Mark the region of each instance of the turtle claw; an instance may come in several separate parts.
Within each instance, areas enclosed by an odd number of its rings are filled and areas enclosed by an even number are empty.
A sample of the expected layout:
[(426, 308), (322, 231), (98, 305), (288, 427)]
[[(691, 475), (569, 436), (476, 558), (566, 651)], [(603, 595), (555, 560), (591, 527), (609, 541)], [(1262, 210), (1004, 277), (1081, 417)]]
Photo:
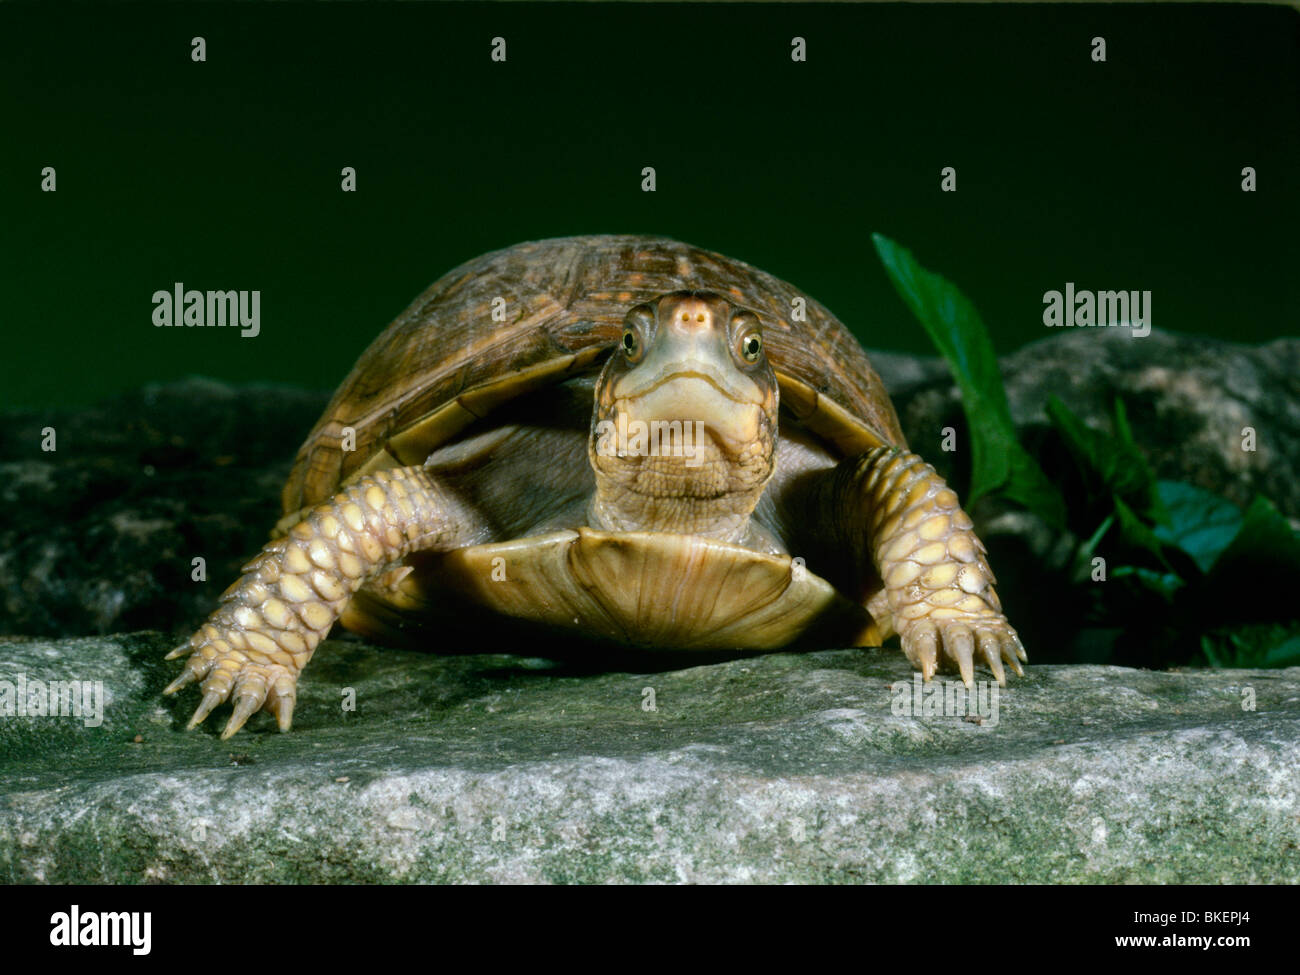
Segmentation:
[(163, 659), (170, 660), (178, 659), (190, 652), (194, 649), (188, 641), (178, 646), (168, 653)]
[(927, 644), (923, 644), (918, 650), (918, 654), (923, 680), (927, 681), (931, 680), (938, 667), (937, 639), (932, 635)]
[(1006, 676), (1001, 657), (1002, 653), (1002, 647), (1001, 643), (994, 634), (986, 630), (980, 630), (977, 636), (979, 649), (984, 659), (1000, 686), (1006, 687)]
[(173, 694), (197, 680), (198, 676), (191, 670), (187, 668), (163, 689), (162, 694), (167, 695)]
[(194, 714), (186, 725), (186, 730), (192, 730), (198, 726), (219, 703), (223, 700), (225, 695), (215, 690), (209, 690), (205, 694)]
[(249, 660), (247, 653), (216, 650), (205, 645), (193, 651), (181, 673), (162, 692), (170, 695), (195, 682), (202, 681), (203, 699), (186, 726), (186, 731), (198, 727), (218, 705), (228, 700), (233, 701), (233, 710), (221, 734), (223, 741), (243, 728), (251, 716), (263, 708), (274, 716), (281, 731), (287, 731), (291, 725), (296, 695), (297, 673), (288, 666), (273, 662)]
[(974, 663), (974, 638), (969, 628), (963, 624), (956, 624), (945, 628), (943, 633), (944, 645), (949, 657), (957, 664), (962, 681), (967, 688), (973, 687), (974, 679), (973, 673)]
[(291, 727), (293, 713), (296, 701), (296, 688), (291, 685), (283, 692), (278, 683), (266, 701), (265, 707), (276, 719), (280, 732), (287, 732)]
[(936, 620), (921, 618), (909, 625), (902, 635), (902, 647), (908, 659), (921, 673), (924, 680), (929, 681), (937, 670), (940, 662), (956, 668), (962, 681), (968, 688), (973, 686), (976, 663), (988, 669), (1001, 687), (1006, 685), (1006, 671), (1008, 667), (1019, 677), (1025, 676), (1020, 662), (1028, 659), (1018, 635), (1002, 617)]
[(1008, 664), (1018, 677), (1024, 677), (1025, 673), (1021, 664), (1022, 661), (1027, 662), (1027, 656), (1017, 636), (1015, 639), (1015, 645), (1009, 653), (1004, 643), (1003, 650), (1003, 654)]
[(247, 691), (241, 694), (235, 701), (233, 712), (220, 736), (221, 740), (226, 740), (242, 728), (250, 716), (262, 706), (266, 696), (265, 688), (260, 694), (255, 691)]
[[(1014, 630), (1011, 630), (1010, 635), (1014, 644), (1015, 654), (1019, 658), (1019, 662), (1028, 663), (1028, 656), (1018, 635)], [(1023, 676), (1023, 672), (1015, 662), (1014, 658), (1010, 658), (1018, 674)]]
[(936, 627), (930, 621), (922, 621), (910, 628), (902, 643), (905, 654), (911, 663), (920, 670), (924, 681), (931, 680), (938, 667), (939, 635)]
[(1024, 669), (1021, 664), (1028, 661), (1028, 657), (1017, 632), (1002, 618), (991, 628), (981, 630), (988, 635), (981, 638), (987, 641), (988, 648), (985, 652), (991, 668), (1001, 683), (1005, 687), (1005, 672), (1002, 665), (1004, 663), (1019, 677), (1025, 677)]
[(163, 691), (163, 695), (171, 695), (188, 685), (204, 678), (211, 669), (211, 661), (198, 654), (194, 654), (182, 671)]

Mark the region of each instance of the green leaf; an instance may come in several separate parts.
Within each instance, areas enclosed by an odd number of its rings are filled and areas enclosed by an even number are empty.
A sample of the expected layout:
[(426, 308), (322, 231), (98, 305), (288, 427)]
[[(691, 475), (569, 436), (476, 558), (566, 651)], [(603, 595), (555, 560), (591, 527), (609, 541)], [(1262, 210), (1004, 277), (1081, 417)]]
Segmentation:
[(1228, 629), (1219, 629), (1204, 635), (1201, 641), (1201, 649), (1211, 666), (1222, 668), (1278, 668), (1300, 665), (1300, 624), (1274, 624), (1249, 625)]
[(1047, 477), (1035, 460), (1019, 445), (1018, 441), (1013, 440), (1010, 452), (1011, 462), (1011, 476), (1001, 490), (1002, 495), (1040, 516), (1053, 527), (1060, 528), (1065, 525), (1065, 510), (1064, 501), (1058, 489)]
[(1280, 668), (1300, 665), (1300, 632), (1288, 636), (1284, 639), (1275, 643), (1267, 649), (1263, 663), (1264, 667), (1273, 667)]
[(1118, 567), (1112, 572), (1111, 577), (1117, 580), (1130, 578), (1147, 590), (1158, 595), (1167, 603), (1172, 605), (1176, 593), (1186, 585), (1183, 579), (1176, 574), (1167, 572), (1163, 573), (1152, 569), (1125, 565)]
[(1098, 545), (1113, 525), (1115, 520), (1115, 515), (1111, 514), (1106, 517), (1091, 537), (1081, 544), (1076, 557), (1083, 562), (1090, 562)]
[(1046, 410), (1053, 427), (1057, 430), (1084, 478), (1085, 486), (1091, 496), (1099, 495), (1105, 482), (1101, 452), (1104, 439), (1101, 434), (1089, 428), (1054, 394), (1049, 394)]
[(1219, 650), (1219, 641), (1211, 635), (1207, 634), (1201, 636), (1201, 649), (1211, 668), (1223, 668), (1228, 666)]
[(1140, 516), (1149, 520), (1157, 520), (1165, 514), (1155, 487), (1155, 475), (1141, 450), (1133, 439), (1122, 399), (1115, 399), (1113, 421), (1114, 437), (1093, 429), (1080, 420), (1056, 395), (1050, 395), (1046, 408), (1049, 418), (1073, 457), (1080, 471), (1089, 496), (1100, 499), (1109, 493), (1122, 500)]
[(1186, 552), (1203, 573), (1208, 573), (1216, 560), (1236, 536), (1243, 522), (1242, 512), (1235, 504), (1211, 492), (1183, 482), (1160, 480), (1157, 484), (1157, 492), (1168, 514), (1168, 524), (1158, 524), (1153, 531), (1157, 538)]
[(961, 392), (972, 442), (972, 473), (969, 502), (996, 490), (1057, 526), (1064, 525), (1064, 502), (1058, 490), (1017, 440), (997, 361), (988, 333), (974, 306), (954, 284), (920, 266), (909, 251), (880, 234), (873, 234), (873, 242), (896, 290), (949, 364)]
[(1123, 399), (1117, 396), (1113, 405), (1113, 422), (1117, 446), (1115, 489), (1126, 501), (1137, 506), (1140, 513), (1152, 521), (1163, 521), (1167, 519), (1167, 513), (1157, 491), (1157, 484), (1154, 471), (1132, 434), (1127, 418), (1127, 411)]
[(1149, 552), (1170, 572), (1175, 571), (1166, 559), (1163, 549), (1163, 543), (1148, 524), (1144, 521), (1116, 495), (1114, 499), (1115, 512), (1123, 541), (1129, 546)]
[(1212, 568), (1212, 575), (1216, 576), (1231, 572), (1242, 573), (1249, 572), (1257, 577), (1262, 596), (1266, 593), (1273, 594), (1272, 598), (1283, 599), (1300, 571), (1300, 537), (1287, 520), (1267, 498), (1257, 494), (1243, 517), (1239, 530), (1229, 545), (1222, 551)]

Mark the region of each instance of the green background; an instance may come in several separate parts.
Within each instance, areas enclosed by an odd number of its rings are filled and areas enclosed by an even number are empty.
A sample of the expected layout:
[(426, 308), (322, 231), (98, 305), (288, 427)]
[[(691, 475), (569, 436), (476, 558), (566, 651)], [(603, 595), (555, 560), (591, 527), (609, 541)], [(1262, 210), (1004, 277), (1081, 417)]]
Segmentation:
[[(435, 278), (467, 258), (523, 240), (580, 233), (640, 232), (670, 235), (752, 262), (820, 298), (871, 347), (932, 352), (889, 284), (869, 243), (872, 230), (888, 234), (959, 285), (979, 306), (1002, 353), (1044, 336), (1042, 294), (1073, 280), (1079, 288), (1152, 290), (1155, 326), (1257, 343), (1293, 332), (1300, 205), (1300, 16), (1279, 7), (406, 4), (394, 5), (96, 5), (83, 8), (0, 5), (0, 221), (4, 366), (0, 405), (76, 405), (150, 381), (195, 374), (333, 388), (380, 329)], [(250, 341), (231, 329), (155, 329), (151, 294), (178, 281), (188, 288), (261, 290), (262, 335)], [(359, 193), (339, 192), (341, 167), (357, 167)], [(957, 167), (958, 193), (939, 192), (940, 168)], [(57, 167), (58, 193), (39, 192), (40, 169)], [(807, 38), (809, 62), (790, 62), (790, 38)], [(489, 61), (490, 38), (507, 38), (508, 62)], [(640, 192), (642, 166), (657, 168), (658, 192)], [(1257, 168), (1259, 192), (1240, 192), (1241, 169)], [(190, 61), (192, 36), (207, 38), (207, 63)], [(1107, 63), (1089, 59), (1092, 36), (1107, 38)]]

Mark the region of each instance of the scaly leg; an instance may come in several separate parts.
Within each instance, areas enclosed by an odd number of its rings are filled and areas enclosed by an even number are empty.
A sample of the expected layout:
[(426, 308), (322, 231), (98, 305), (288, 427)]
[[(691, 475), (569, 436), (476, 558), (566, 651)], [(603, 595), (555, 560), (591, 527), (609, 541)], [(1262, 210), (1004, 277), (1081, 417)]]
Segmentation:
[(296, 698), (297, 678), (354, 593), (416, 550), (456, 548), (472, 529), (473, 516), (458, 506), (420, 466), (377, 472), (356, 480), (328, 502), (309, 510), (285, 537), (270, 542), (243, 570), (244, 574), (221, 596), (222, 604), (198, 631), (168, 655), (168, 660), (190, 654), (184, 670), (163, 692), (167, 695), (199, 680), (204, 697), (187, 727), (193, 729), (220, 703), (233, 695), (234, 711), (220, 737), (229, 738), (261, 707), (274, 714), (282, 731), (289, 729)]
[(960, 508), (957, 495), (921, 457), (899, 448), (881, 447), (840, 463), (819, 486), (815, 502), (823, 505), (844, 542), (857, 546), (859, 560), (870, 560), (884, 587), (866, 602), (885, 637), (897, 631), (906, 656), (929, 681), (940, 663), (940, 655), (956, 665), (966, 686), (971, 686), (976, 651), (1001, 684), (1005, 684), (1004, 660), (1019, 675), (1024, 676), (1019, 662), (1028, 660), (1019, 637), (1002, 612), (984, 546), (972, 530), (971, 518)]

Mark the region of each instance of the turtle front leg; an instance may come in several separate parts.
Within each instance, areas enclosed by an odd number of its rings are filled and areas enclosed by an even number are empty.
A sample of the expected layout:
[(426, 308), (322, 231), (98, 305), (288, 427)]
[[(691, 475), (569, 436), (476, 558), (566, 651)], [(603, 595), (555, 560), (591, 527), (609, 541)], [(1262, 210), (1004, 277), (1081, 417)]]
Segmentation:
[(1028, 661), (1019, 636), (1003, 614), (984, 546), (974, 532), (971, 519), (960, 507), (957, 495), (934, 470), (917, 455), (896, 447), (881, 447), (841, 463), (822, 486), (830, 491), (828, 503), (841, 530), (858, 550), (854, 554), (861, 570), (868, 558), (884, 587), (866, 603), (885, 636), (898, 632), (904, 653), (928, 682), (943, 659), (956, 665), (966, 686), (971, 686), (977, 652), (1001, 684), (1005, 685), (1004, 661), (1022, 677), (1021, 661)]
[(272, 712), (283, 732), (291, 726), (298, 676), (356, 591), (416, 550), (456, 548), (472, 528), (470, 520), (421, 466), (377, 472), (358, 479), (329, 501), (307, 511), (286, 536), (272, 541), (242, 570), (244, 574), (221, 597), (222, 604), (190, 639), (168, 654), (167, 660), (190, 654), (184, 670), (162, 693), (169, 694), (199, 680), (204, 696), (187, 727), (192, 730), (219, 704), (233, 695), (234, 709), (221, 737), (233, 736), (259, 708)]

